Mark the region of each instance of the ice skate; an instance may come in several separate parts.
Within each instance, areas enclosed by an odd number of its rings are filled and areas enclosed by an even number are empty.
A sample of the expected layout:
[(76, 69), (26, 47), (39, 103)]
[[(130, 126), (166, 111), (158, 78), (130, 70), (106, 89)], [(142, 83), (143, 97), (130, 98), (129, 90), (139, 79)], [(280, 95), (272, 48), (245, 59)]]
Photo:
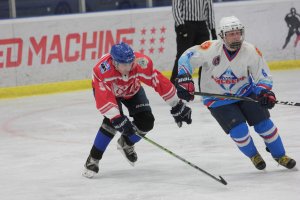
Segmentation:
[(255, 167), (259, 170), (261, 170), (265, 169), (266, 165), (265, 161), (263, 159), (259, 153), (258, 152), (255, 156), (251, 157), (251, 160)]
[(99, 169), (99, 160), (95, 159), (90, 156), (89, 156), (84, 166), (85, 168), (82, 174), (84, 177), (89, 178), (93, 178), (96, 173), (98, 173)]
[(279, 158), (274, 158), (278, 163), (279, 164), (287, 168), (287, 169), (291, 169), (295, 167), (296, 163), (297, 162), (293, 159), (285, 155)]
[(134, 149), (134, 146), (129, 146), (126, 142), (123, 136), (121, 136), (118, 140), (117, 149), (120, 150), (120, 151), (132, 166), (134, 166), (134, 164), (137, 160), (137, 155)]

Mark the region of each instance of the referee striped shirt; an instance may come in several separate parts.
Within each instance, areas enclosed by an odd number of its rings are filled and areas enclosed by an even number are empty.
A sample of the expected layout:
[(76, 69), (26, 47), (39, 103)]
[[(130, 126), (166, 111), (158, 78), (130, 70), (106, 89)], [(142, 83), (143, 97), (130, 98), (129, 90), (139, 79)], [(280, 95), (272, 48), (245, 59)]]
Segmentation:
[(183, 24), (184, 24), (184, 21), (206, 21), (208, 25), (209, 29), (215, 29), (215, 25), (214, 10), (212, 4), (212, 0), (173, 0), (172, 3), (172, 11), (176, 26)]

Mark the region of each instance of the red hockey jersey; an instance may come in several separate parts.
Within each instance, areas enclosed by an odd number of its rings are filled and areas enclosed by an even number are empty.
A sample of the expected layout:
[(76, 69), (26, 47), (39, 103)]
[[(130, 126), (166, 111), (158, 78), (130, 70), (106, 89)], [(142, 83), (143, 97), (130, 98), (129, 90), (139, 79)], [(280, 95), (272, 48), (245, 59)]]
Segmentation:
[(107, 54), (103, 56), (93, 69), (93, 79), (92, 83), (95, 93), (96, 106), (100, 113), (110, 119), (111, 119), (121, 114), (117, 104), (116, 97), (120, 97), (128, 99), (135, 95), (139, 90), (141, 86), (141, 83), (145, 83), (147, 85), (154, 88), (157, 93), (172, 107), (176, 105), (179, 100), (176, 94), (176, 90), (172, 83), (157, 70), (153, 67), (153, 63), (151, 59), (147, 56), (137, 52), (135, 52), (135, 59), (134, 64), (127, 80), (123, 79), (121, 74), (116, 70), (113, 64), (111, 55)]

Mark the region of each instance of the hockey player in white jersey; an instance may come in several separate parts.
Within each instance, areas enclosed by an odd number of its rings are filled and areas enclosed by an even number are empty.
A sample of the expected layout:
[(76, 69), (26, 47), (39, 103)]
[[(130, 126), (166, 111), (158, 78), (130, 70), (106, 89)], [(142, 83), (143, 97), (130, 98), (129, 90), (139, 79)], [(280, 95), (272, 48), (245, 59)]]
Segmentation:
[(176, 82), (177, 91), (180, 98), (189, 101), (195, 99), (193, 94), (195, 90), (194, 83), (191, 76), (194, 69), (200, 67), (201, 75), (199, 78), (199, 88), (201, 92), (223, 94), (229, 94), (239, 96), (245, 96), (257, 99), (259, 102), (242, 101), (209, 97), (203, 97), (203, 101), (210, 111), (212, 115), (217, 121), (223, 129), (232, 139), (236, 144), (240, 151), (248, 157), (257, 169), (262, 170), (266, 167), (266, 163), (259, 153), (250, 135), (248, 126), (254, 126), (255, 131), (259, 134), (264, 141), (267, 149), (275, 160), (281, 165), (289, 169), (293, 168), (296, 164), (295, 160), (287, 156), (280, 136), (277, 128), (270, 118), (270, 114), (268, 110), (274, 107), (276, 100), (275, 94), (271, 91), (273, 82), (270, 71), (262, 54), (256, 47), (249, 43), (244, 41), (245, 33), (243, 24), (234, 16), (222, 18), (220, 22), (220, 30), (219, 35), (221, 39), (208, 41), (196, 46), (192, 47), (185, 51), (178, 61), (178, 76)]

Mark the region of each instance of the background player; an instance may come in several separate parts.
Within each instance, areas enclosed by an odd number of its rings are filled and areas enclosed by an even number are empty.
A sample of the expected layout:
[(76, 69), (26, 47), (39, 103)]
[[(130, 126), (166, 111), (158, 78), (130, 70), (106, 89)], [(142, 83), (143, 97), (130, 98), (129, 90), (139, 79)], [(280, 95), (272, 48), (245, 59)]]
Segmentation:
[(295, 8), (291, 8), (290, 13), (287, 14), (285, 18), (285, 20), (289, 29), (288, 32), (285, 42), (285, 43), (282, 48), (285, 49), (290, 40), (292, 36), (296, 33), (296, 38), (294, 43), (294, 47), (296, 47), (298, 42), (300, 39), (300, 15), (297, 13)]

